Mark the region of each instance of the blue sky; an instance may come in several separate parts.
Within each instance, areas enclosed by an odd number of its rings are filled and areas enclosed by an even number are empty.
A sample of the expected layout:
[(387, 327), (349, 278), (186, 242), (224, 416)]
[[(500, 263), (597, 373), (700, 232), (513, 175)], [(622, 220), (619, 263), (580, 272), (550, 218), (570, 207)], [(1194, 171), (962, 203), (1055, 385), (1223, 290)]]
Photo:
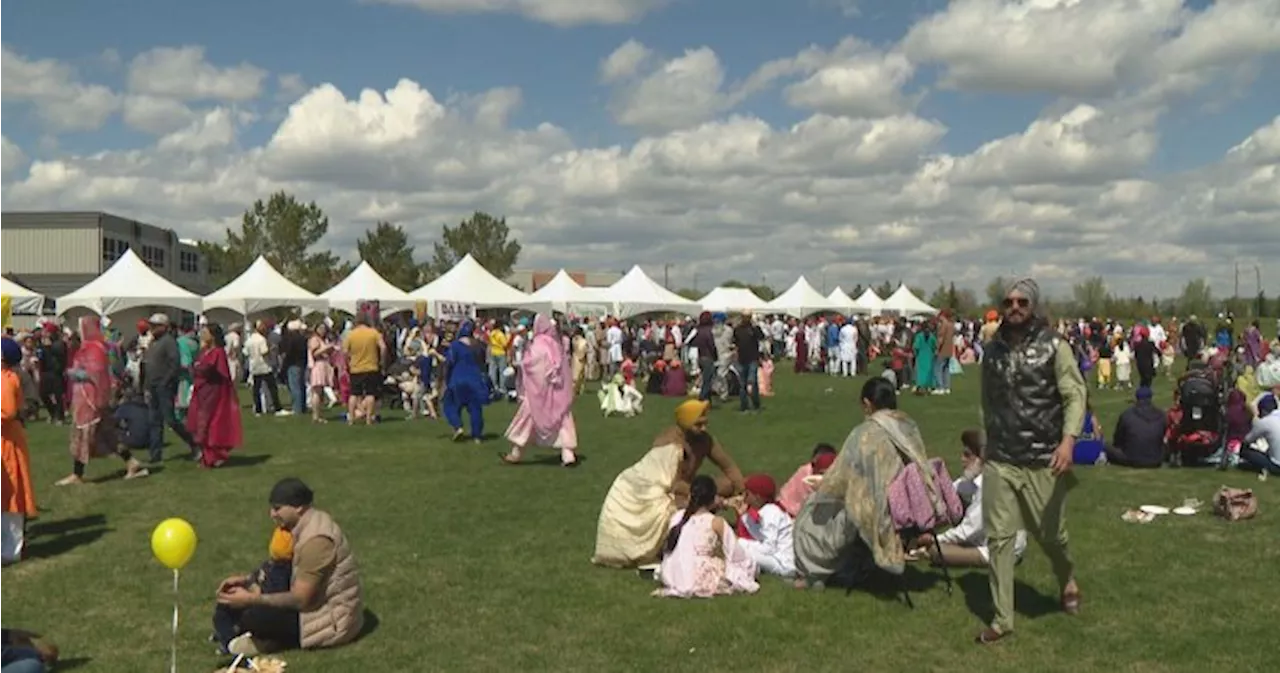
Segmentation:
[[(899, 2), (828, 0), (599, 0), (601, 6), (647, 6), (631, 21), (557, 22), (518, 7), (565, 7), (563, 0), (480, 0), (498, 11), (457, 12), (458, 0), (309, 0), (197, 2), (68, 0), (8, 4), (2, 31), (6, 57), (66, 66), (72, 83), (107, 86), (117, 99), (100, 128), (58, 131), (41, 118), (59, 94), (5, 77), (5, 206), (127, 208), (134, 216), (184, 220), (197, 236), (235, 218), (234, 198), (203, 195), (189, 204), (154, 201), (166, 189), (188, 193), (201, 180), (165, 181), (171, 160), (190, 169), (190, 159), (166, 155), (163, 131), (126, 123), (120, 111), (135, 94), (128, 75), (136, 57), (158, 47), (200, 47), (206, 64), (222, 70), (249, 63), (267, 73), (252, 100), (173, 95), (193, 119), (220, 109), (237, 113), (232, 136), (218, 135), (221, 154), (199, 157), (210, 166), (253, 165), (243, 196), (270, 184), (346, 200), (330, 208), (353, 222), (351, 231), (335, 232), (335, 245), (346, 245), (374, 213), (388, 212), (406, 225), (450, 218), (471, 204), (509, 214), (530, 240), (537, 263), (618, 265), (637, 255), (615, 233), (586, 238), (590, 252), (557, 251), (563, 227), (597, 227), (630, 217), (677, 233), (695, 221), (722, 232), (727, 258), (752, 257), (751, 251), (729, 252), (734, 227), (818, 227), (850, 249), (821, 263), (828, 274), (900, 275), (913, 266), (905, 250), (948, 231), (957, 257), (933, 262), (949, 274), (978, 281), (985, 267), (964, 237), (970, 222), (983, 221), (993, 235), (1035, 246), (1060, 239), (1064, 224), (1013, 222), (1027, 217), (1063, 220), (1126, 218), (1130, 229), (1162, 227), (1176, 240), (1203, 240), (1189, 222), (1212, 217), (1171, 199), (1197, 186), (1221, 199), (1221, 180), (1251, 185), (1219, 223), (1257, 219), (1257, 193), (1269, 205), (1265, 175), (1218, 170), (1225, 153), (1274, 121), (1280, 111), (1280, 13), (1274, 0), (1133, 0), (910, 0)], [(353, 107), (362, 89), (386, 92), (405, 77), (454, 110), (498, 87), (517, 87), (522, 98), (500, 129), (467, 129), (456, 143), (518, 142), (544, 121), (564, 130), (565, 140), (542, 134), (516, 180), (497, 172), (466, 198), (425, 177), (418, 191), (406, 192), (400, 181), (409, 168), (327, 182), (340, 168), (305, 166), (271, 142), (284, 121), (323, 118), (319, 107), (289, 111), (309, 90), (328, 82), (339, 88)], [(763, 198), (756, 168), (716, 164), (716, 184), (693, 192), (727, 195), (718, 205), (688, 195), (665, 196), (660, 212), (645, 205), (646, 181), (669, 179), (652, 161), (654, 147), (682, 158), (746, 142), (734, 118), (764, 121), (780, 158), (809, 157), (768, 183), (777, 197)], [(701, 46), (711, 49), (726, 80), (723, 88), (701, 92), (719, 101), (681, 120), (628, 122), (620, 110), (645, 81)], [(912, 74), (890, 91), (869, 86), (812, 104), (796, 103), (794, 87), (868, 56), (880, 70), (904, 54)], [(801, 138), (787, 130), (819, 121), (862, 140), (832, 139), (832, 158), (782, 147)], [(821, 63), (795, 67), (747, 96), (730, 94), (769, 61), (796, 61), (810, 45), (822, 52)], [(617, 175), (636, 184), (580, 186), (548, 196), (544, 176), (575, 165), (599, 176)], [(650, 56), (627, 79), (603, 82), (602, 62), (629, 40), (642, 44)], [(1103, 264), (1082, 253), (1078, 262), (1048, 265), (1063, 279), (1097, 268), (1130, 268), (1126, 258)], [(442, 140), (423, 128), (407, 161), (432, 159)], [(105, 175), (129, 175), (134, 193), (103, 195)], [(758, 261), (780, 277), (802, 269), (805, 261)], [(836, 206), (823, 191), (845, 180), (850, 206)], [(726, 155), (676, 169), (691, 186), (708, 161), (727, 161)], [(1155, 283), (1168, 271), (1134, 269), (1133, 286)], [(1141, 195), (1122, 199), (1134, 212), (1110, 213), (1116, 188)], [(62, 169), (56, 185), (28, 170), (54, 163)], [(613, 193), (612, 214), (578, 191)], [(1090, 108), (1064, 131), (1034, 127), (1059, 124), (1081, 105)], [(614, 145), (624, 149), (607, 171), (596, 153)], [(663, 93), (678, 112), (688, 99), (667, 83)], [(942, 175), (951, 188), (940, 197), (922, 186)], [(903, 146), (873, 148), (873, 140), (901, 133)], [(855, 54), (839, 53), (837, 45), (851, 37), (862, 41)], [(1186, 249), (1170, 257), (1191, 264), (1205, 256)], [(754, 196), (780, 207), (775, 211), (743, 204)], [(300, 78), (305, 87), (287, 91), (280, 78)], [(1094, 233), (1080, 240), (1110, 250)], [(999, 145), (980, 157), (977, 148), (994, 140)], [(893, 104), (876, 105), (875, 95), (895, 97)], [(839, 96), (863, 97), (851, 108)], [(350, 131), (354, 143), (371, 131)]]
[[(831, 45), (850, 34), (886, 46), (900, 39), (915, 19), (945, 4), (943, 0), (868, 2), (856, 14), (845, 13), (838, 0), (677, 0), (635, 23), (560, 27), (505, 13), (435, 14), (409, 7), (377, 5), (351, 0), (228, 1), (212, 3), (133, 0), (109, 8), (94, 0), (13, 3), (5, 8), (4, 44), (28, 56), (56, 58), (76, 65), (88, 79), (121, 86), (124, 70), (102, 56), (111, 49), (125, 62), (154, 46), (202, 45), (211, 63), (249, 62), (275, 73), (299, 73), (308, 84), (331, 82), (351, 96), (362, 88), (388, 89), (401, 77), (409, 77), (439, 94), (473, 92), (501, 86), (521, 86), (526, 101), (513, 120), (522, 127), (548, 121), (564, 127), (586, 143), (603, 144), (628, 141), (633, 135), (612, 125), (606, 106), (608, 94), (596, 77), (598, 62), (621, 43), (634, 38), (668, 56), (703, 45), (716, 49), (731, 79), (742, 79), (764, 61), (787, 57), (808, 44)], [(1237, 100), (1221, 109), (1188, 107), (1162, 121), (1171, 134), (1151, 168), (1156, 171), (1184, 169), (1215, 157), (1280, 111), (1280, 80), (1271, 78), (1272, 87), (1260, 81), (1244, 90), (1210, 92), (1205, 99), (1225, 94)], [(990, 138), (1021, 130), (1054, 96), (975, 93), (933, 89), (920, 106), (922, 115), (945, 119), (950, 129), (942, 144), (948, 152), (968, 152)], [(81, 150), (127, 146), (138, 139), (118, 124), (103, 133), (63, 139), (64, 149)], [(742, 108), (775, 123), (793, 123), (804, 116), (765, 92), (747, 101)], [(6, 103), (7, 135), (25, 145), (39, 136), (38, 125)], [(914, 79), (915, 88), (929, 88), (936, 68)], [(274, 129), (266, 119), (248, 137), (264, 138)], [(1188, 6), (1206, 6), (1207, 0), (1197, 0)], [(1265, 68), (1275, 74), (1275, 58)]]

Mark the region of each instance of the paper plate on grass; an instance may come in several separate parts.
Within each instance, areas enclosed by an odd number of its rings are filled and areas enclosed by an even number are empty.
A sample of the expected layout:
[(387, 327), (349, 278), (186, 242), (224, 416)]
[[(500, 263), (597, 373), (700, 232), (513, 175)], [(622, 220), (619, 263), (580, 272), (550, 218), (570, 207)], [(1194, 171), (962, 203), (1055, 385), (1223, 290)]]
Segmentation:
[(1170, 513), (1170, 509), (1168, 507), (1155, 505), (1142, 505), (1139, 509), (1143, 512), (1154, 515), (1165, 515)]
[(1185, 516), (1195, 515), (1198, 512), (1195, 508), (1187, 506), (1183, 506), (1172, 509), (1173, 514)]

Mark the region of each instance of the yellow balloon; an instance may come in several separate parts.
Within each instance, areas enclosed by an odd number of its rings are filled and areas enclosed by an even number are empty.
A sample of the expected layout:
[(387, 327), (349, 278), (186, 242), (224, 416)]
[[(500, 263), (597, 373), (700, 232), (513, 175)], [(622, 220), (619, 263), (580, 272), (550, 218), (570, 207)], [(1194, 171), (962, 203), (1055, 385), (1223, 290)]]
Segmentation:
[(185, 567), (194, 554), (198, 541), (194, 528), (185, 520), (178, 518), (170, 518), (162, 522), (154, 529), (151, 539), (152, 550), (156, 559), (168, 568), (176, 570)]

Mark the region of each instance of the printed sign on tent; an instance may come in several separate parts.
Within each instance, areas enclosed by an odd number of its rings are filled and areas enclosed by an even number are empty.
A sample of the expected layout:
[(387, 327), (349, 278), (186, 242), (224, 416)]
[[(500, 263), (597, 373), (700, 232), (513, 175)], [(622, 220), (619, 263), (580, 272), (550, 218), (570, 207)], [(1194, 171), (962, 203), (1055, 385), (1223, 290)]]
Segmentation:
[(436, 301), (432, 312), (437, 321), (450, 322), (460, 322), (466, 320), (474, 320), (476, 315), (476, 308), (474, 304), (460, 302), (440, 301)]

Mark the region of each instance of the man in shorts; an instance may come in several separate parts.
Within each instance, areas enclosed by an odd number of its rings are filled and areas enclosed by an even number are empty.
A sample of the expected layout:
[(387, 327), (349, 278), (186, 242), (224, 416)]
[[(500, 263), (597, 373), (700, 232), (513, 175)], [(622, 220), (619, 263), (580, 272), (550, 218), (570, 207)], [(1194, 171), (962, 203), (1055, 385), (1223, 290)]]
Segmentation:
[(355, 326), (344, 339), (342, 347), (347, 359), (350, 378), (351, 393), (348, 402), (347, 423), (353, 425), (358, 418), (363, 418), (367, 424), (373, 424), (376, 413), (375, 407), (376, 397), (382, 385), (382, 363), (385, 358), (386, 345), (381, 333), (369, 325), (369, 317), (363, 313), (357, 316)]

